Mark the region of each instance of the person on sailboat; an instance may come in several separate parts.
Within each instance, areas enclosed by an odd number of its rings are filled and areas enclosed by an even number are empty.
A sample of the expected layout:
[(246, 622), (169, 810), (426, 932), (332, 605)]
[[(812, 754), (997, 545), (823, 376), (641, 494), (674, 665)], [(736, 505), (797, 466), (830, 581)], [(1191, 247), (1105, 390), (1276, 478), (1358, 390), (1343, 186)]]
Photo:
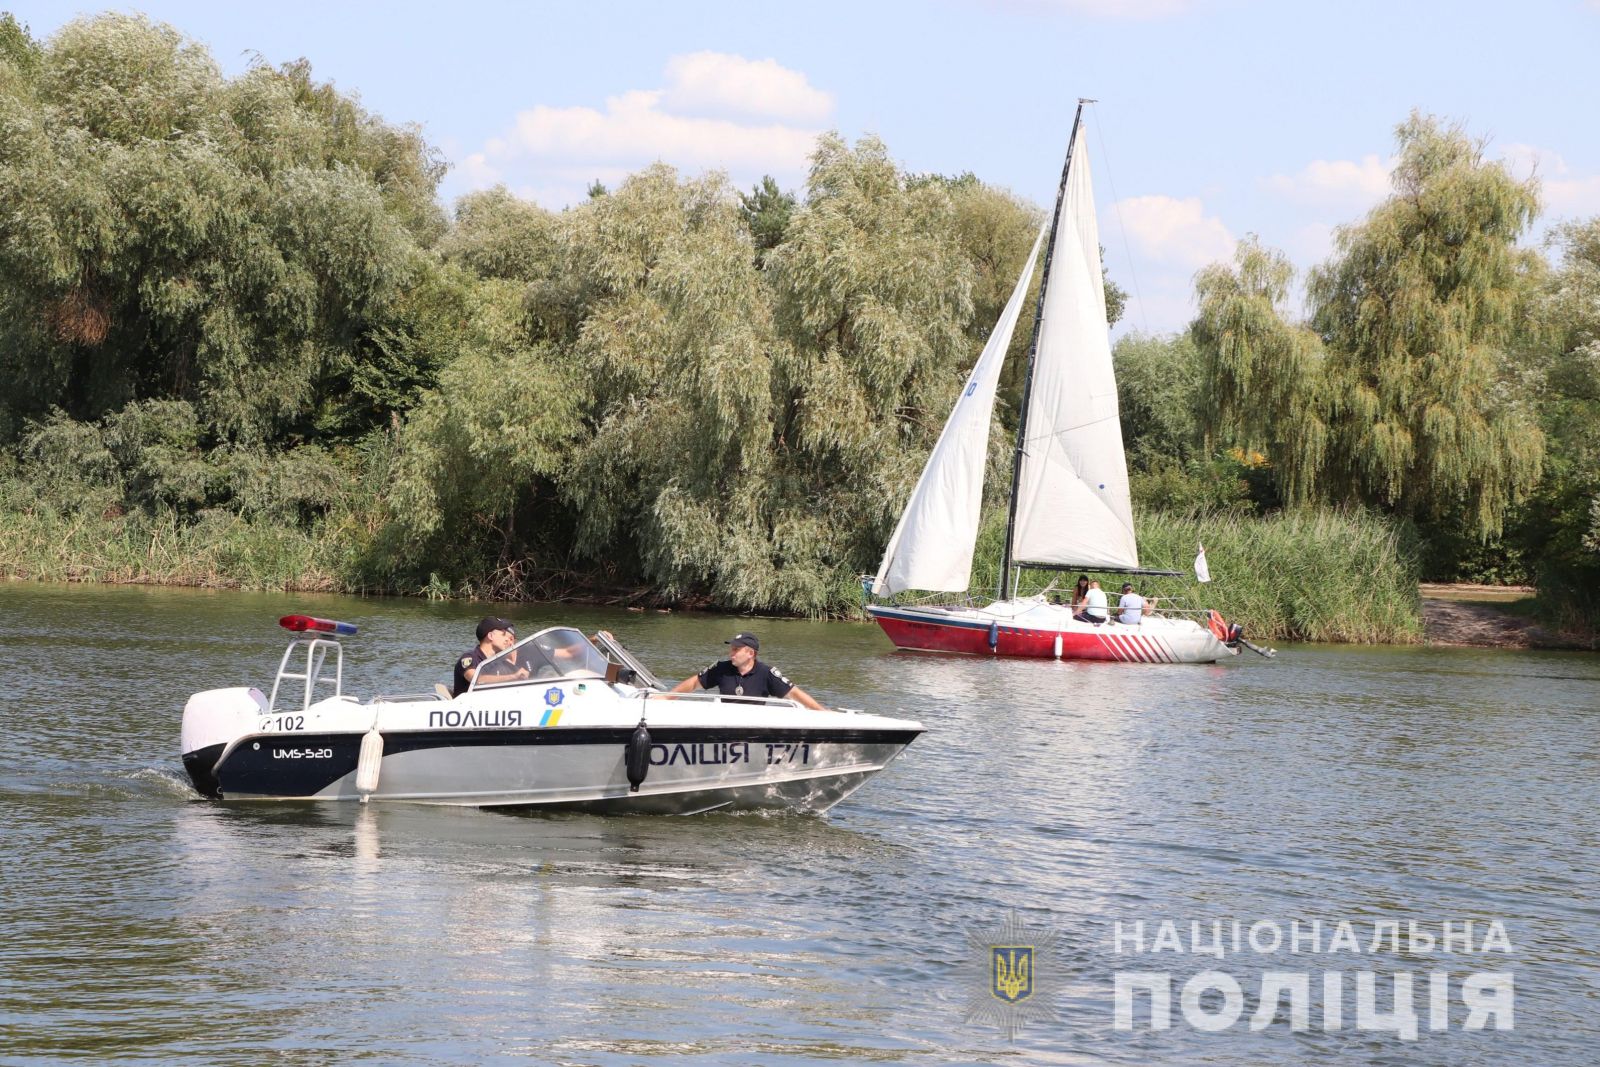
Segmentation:
[(1091, 580), (1085, 594), (1084, 609), (1073, 617), (1078, 621), (1101, 625), (1108, 620), (1108, 603), (1106, 595), (1101, 588), (1098, 580)]
[(1118, 621), (1125, 625), (1138, 625), (1146, 612), (1152, 610), (1153, 602), (1147, 600), (1136, 592), (1132, 583), (1125, 582), (1121, 588), (1118, 607)]
[(792, 699), (812, 710), (827, 710), (802, 689), (791, 682), (777, 669), (758, 660), (759, 640), (753, 633), (741, 632), (725, 643), (730, 646), (729, 658), (717, 662), (677, 684), (669, 693), (691, 692), (696, 689), (717, 689), (725, 696), (768, 697)]
[(1089, 578), (1085, 575), (1080, 575), (1074, 588), (1070, 606), (1071, 613), (1075, 616), (1083, 611), (1086, 597), (1089, 587)]

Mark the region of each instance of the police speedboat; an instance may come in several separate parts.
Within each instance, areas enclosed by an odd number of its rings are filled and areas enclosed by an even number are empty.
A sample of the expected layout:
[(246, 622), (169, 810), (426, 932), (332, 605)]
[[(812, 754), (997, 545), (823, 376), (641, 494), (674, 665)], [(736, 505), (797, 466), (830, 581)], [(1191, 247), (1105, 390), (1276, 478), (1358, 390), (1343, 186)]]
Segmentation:
[(208, 690), (188, 699), (182, 722), (182, 760), (198, 793), (221, 800), (399, 801), (486, 807), (538, 807), (685, 814), (715, 810), (778, 809), (823, 813), (879, 772), (923, 731), (921, 723), (849, 711), (812, 711), (787, 700), (665, 693), (656, 678), (608, 633), (591, 639), (572, 627), (548, 627), (484, 662), (470, 689), (454, 699), (440, 686), (435, 693), (376, 697), (365, 704), (342, 690), (342, 637), (356, 633), (353, 624), (292, 614), (279, 623), (296, 634), (285, 651), (270, 694), (246, 687)]

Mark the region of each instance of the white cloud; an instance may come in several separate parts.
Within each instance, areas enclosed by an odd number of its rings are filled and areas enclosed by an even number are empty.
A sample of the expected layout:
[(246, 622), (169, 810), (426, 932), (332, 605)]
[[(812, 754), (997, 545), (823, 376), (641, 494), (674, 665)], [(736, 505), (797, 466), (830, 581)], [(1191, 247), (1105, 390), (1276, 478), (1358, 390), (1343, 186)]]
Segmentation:
[(1548, 214), (1565, 218), (1585, 218), (1600, 214), (1600, 175), (1590, 175), (1585, 177), (1550, 181), (1543, 184), (1543, 192)]
[(1392, 192), (1390, 177), (1394, 160), (1381, 160), (1376, 154), (1368, 154), (1358, 161), (1342, 160), (1315, 160), (1295, 175), (1273, 175), (1262, 182), (1266, 189), (1297, 203), (1344, 209), (1366, 210), (1381, 201)]
[(486, 152), (474, 152), (462, 158), (455, 166), (455, 176), (472, 189), (488, 188), (504, 180), (504, 176), (498, 168), (489, 162)]
[(661, 160), (692, 175), (715, 169), (726, 170), (737, 184), (750, 184), (769, 172), (788, 187), (803, 179), (816, 139), (833, 109), (833, 96), (811, 87), (805, 76), (768, 59), (755, 61), (722, 53), (702, 52), (672, 57), (667, 63), (663, 88), (633, 89), (605, 99), (604, 107), (554, 107), (539, 105), (518, 114), (507, 132), (464, 156), (455, 175), (463, 191), (488, 187), (498, 182), (539, 191), (538, 201), (555, 208), (581, 200), (592, 178), (617, 178)]
[(1220, 261), (1231, 262), (1237, 241), (1220, 220), (1205, 215), (1202, 202), (1197, 198), (1176, 199), (1171, 197), (1156, 195), (1131, 198), (1119, 202), (1117, 208), (1130, 239), (1137, 250), (1152, 261), (1192, 270)]
[(607, 99), (604, 111), (586, 107), (558, 108), (539, 106), (517, 115), (513, 133), (506, 138), (501, 154), (542, 159), (648, 163), (659, 159), (677, 166), (699, 169), (769, 166), (787, 171), (803, 167), (819, 130), (777, 124), (749, 125), (727, 119), (673, 114), (661, 108), (662, 91), (633, 91)]
[(1581, 218), (1600, 214), (1600, 175), (1576, 173), (1557, 152), (1523, 144), (1511, 144), (1502, 149), (1502, 156), (1514, 176), (1520, 179), (1538, 176), (1546, 218)]
[(706, 51), (671, 57), (666, 68), (665, 106), (674, 113), (729, 114), (768, 118), (815, 124), (825, 122), (835, 106), (832, 94), (813, 88), (804, 74), (783, 67), (773, 59), (751, 60), (735, 55)]
[(1563, 158), (1557, 153), (1526, 144), (1514, 143), (1503, 146), (1501, 156), (1514, 177), (1522, 181), (1536, 173), (1543, 175), (1566, 172), (1568, 168)]

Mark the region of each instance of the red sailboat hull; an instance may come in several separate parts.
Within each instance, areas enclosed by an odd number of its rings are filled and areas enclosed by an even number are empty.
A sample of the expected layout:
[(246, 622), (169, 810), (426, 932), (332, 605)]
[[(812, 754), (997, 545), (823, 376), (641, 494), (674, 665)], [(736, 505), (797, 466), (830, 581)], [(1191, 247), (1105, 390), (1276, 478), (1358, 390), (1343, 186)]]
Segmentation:
[(1211, 630), (1187, 620), (1153, 618), (1133, 627), (1110, 621), (1100, 625), (1077, 622), (1063, 609), (1040, 608), (1011, 613), (989, 613), (982, 609), (900, 608), (872, 605), (866, 609), (899, 649), (1013, 657), (1158, 663), (1209, 662), (1238, 652), (1222, 643)]

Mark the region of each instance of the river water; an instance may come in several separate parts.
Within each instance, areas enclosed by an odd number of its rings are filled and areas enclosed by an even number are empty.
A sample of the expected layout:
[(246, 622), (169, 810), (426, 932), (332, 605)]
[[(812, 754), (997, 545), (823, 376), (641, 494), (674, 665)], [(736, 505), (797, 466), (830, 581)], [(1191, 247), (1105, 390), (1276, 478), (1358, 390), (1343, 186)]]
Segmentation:
[[(270, 682), (285, 640), (274, 618), (295, 609), (359, 623), (346, 645), (346, 691), (419, 691), (444, 678), (483, 608), (410, 601), (15, 584), (0, 586), (6, 671), (0, 787), (0, 1059), (60, 1061), (775, 1064), (839, 1061), (926, 1063), (1593, 1064), (1600, 1016), (1600, 656), (1578, 653), (1303, 647), (1208, 667), (1000, 661), (897, 653), (868, 625), (629, 613), (538, 605), (501, 608), (523, 631), (558, 622), (609, 628), (666, 679), (702, 668), (736, 629), (755, 629), (767, 659), (826, 703), (921, 719), (929, 730), (900, 760), (826, 817), (715, 814), (684, 818), (509, 814), (412, 806), (224, 806), (191, 795), (177, 755), (180, 708), (192, 690)], [(991, 943), (1034, 944), (1033, 994), (1012, 1007), (991, 992)], [(1156, 1014), (1140, 992), (1127, 1028), (1116, 1024), (1118, 976), (1170, 988), (1170, 1010)], [(1389, 1029), (1397, 973), (1413, 975), (1414, 1041)], [(1245, 1003), (1236, 1021), (1223, 986), (1183, 1004), (1184, 987), (1203, 970), (1238, 983)], [(1295, 1025), (1290, 993), (1253, 1026), (1260, 998), (1304, 979), (1308, 1018)], [(1508, 974), (1513, 987), (1491, 986), (1475, 1029), (1463, 984), (1482, 973)], [(1448, 953), (1384, 936), (1388, 922), (1455, 937)], [(1330, 1019), (1324, 984), (1332, 974), (1344, 1007)], [(1434, 1016), (1429, 980), (1446, 973)]]

